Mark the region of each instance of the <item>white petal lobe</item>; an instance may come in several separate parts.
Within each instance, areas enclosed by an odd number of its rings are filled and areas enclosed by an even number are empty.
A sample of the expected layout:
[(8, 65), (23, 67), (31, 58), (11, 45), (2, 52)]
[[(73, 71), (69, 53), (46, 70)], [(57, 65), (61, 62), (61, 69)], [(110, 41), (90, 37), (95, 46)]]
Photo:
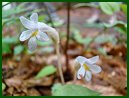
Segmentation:
[(22, 16), (21, 15), (20, 20), (21, 22), (25, 28), (30, 29), (34, 29), (35, 27), (35, 26), (34, 22), (29, 20)]
[(37, 13), (33, 13), (30, 17), (30, 20), (36, 22), (37, 24), (38, 20), (38, 14)]
[(36, 41), (36, 37), (31, 37), (28, 42), (28, 47), (30, 51), (34, 51), (36, 49), (37, 45)]
[(48, 35), (46, 33), (39, 31), (37, 35), (36, 34), (36, 38), (40, 41), (48, 41), (49, 39)]
[(41, 22), (37, 22), (39, 23), (36, 25), (38, 25), (38, 29), (42, 31), (43, 33), (45, 29), (45, 31), (49, 29), (49, 26), (46, 24)]
[(92, 78), (92, 73), (90, 71), (86, 71), (85, 79), (88, 81), (90, 81)]
[(102, 70), (100, 66), (96, 65), (93, 65), (89, 66), (91, 71), (94, 73), (100, 73)]
[(81, 64), (82, 66), (87, 60), (88, 59), (82, 56), (78, 56), (75, 60)]
[(84, 77), (85, 73), (85, 68), (84, 70), (83, 66), (81, 66), (77, 73), (77, 78), (80, 79)]
[(32, 31), (33, 30), (26, 30), (28, 31), (23, 31), (21, 34), (19, 39), (21, 40), (19, 41), (24, 41), (31, 37)]
[(93, 57), (89, 59), (88, 59), (90, 63), (91, 61), (91, 65), (92, 64), (96, 63), (99, 59), (99, 56), (95, 56)]

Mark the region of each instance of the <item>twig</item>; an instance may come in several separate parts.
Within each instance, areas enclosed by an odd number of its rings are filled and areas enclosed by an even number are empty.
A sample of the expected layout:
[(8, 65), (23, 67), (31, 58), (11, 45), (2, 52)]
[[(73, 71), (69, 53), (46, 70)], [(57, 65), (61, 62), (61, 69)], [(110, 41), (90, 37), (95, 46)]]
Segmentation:
[(13, 2), (8, 2), (10, 3), (7, 3), (4, 5), (1, 6), (3, 7), (7, 5), (12, 3)]
[(69, 61), (68, 54), (67, 50), (68, 52), (69, 41), (70, 27), (70, 2), (68, 2), (67, 5), (67, 36), (66, 47), (65, 51), (66, 63), (67, 68), (68, 70)]

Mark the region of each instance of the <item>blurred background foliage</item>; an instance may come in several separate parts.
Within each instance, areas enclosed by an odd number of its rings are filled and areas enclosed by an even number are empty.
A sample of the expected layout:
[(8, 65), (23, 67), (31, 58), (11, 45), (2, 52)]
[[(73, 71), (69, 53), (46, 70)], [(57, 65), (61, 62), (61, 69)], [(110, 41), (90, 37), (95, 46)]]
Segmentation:
[[(2, 54), (5, 54), (12, 53), (15, 55), (17, 55), (23, 52), (24, 51), (26, 51), (26, 47), (25, 47), (21, 44), (20, 43), (18, 39), (20, 32), (24, 30), (24, 28), (21, 24), (19, 20), (19, 16), (23, 15), (23, 13), (25, 17), (29, 17), (33, 12), (35, 12), (39, 13), (39, 21), (44, 22), (50, 25), (54, 24), (54, 27), (58, 27), (62, 25), (63, 25), (63, 21), (61, 19), (57, 19), (59, 18), (57, 14), (55, 12), (51, 13), (49, 13), (45, 12), (45, 8), (44, 7), (42, 8), (39, 3), (35, 4), (31, 4), (28, 2), (20, 3), (8, 2), (4, 2), (2, 6), (3, 6), (2, 11), (2, 24), (3, 30), (8, 31), (2, 33)], [(127, 32), (127, 21), (125, 21), (117, 20), (115, 16), (117, 15), (115, 14), (121, 10), (126, 16), (127, 14), (127, 5), (123, 3), (119, 3), (119, 4), (114, 2), (114, 3), (109, 2), (107, 3), (103, 2), (97, 3), (99, 2), (95, 2), (93, 3), (73, 3), (72, 8), (72, 9), (76, 9), (82, 7), (91, 7), (99, 9), (104, 13), (113, 17), (115, 17), (113, 21), (113, 23), (97, 22), (97, 18), (96, 20), (93, 16), (93, 20), (91, 17), (90, 20), (86, 20), (86, 23), (84, 23), (84, 27), (91, 28), (109, 29), (112, 28), (117, 32), (121, 34), (122, 36), (126, 36)], [(82, 44), (86, 44), (87, 45), (91, 43), (92, 37), (87, 37), (85, 38), (81, 37), (81, 34), (78, 28), (77, 30), (76, 27), (72, 26), (73, 29), (71, 29), (73, 33), (72, 34), (73, 39), (75, 39), (78, 43)], [(109, 41), (113, 42), (113, 44), (117, 43), (117, 39), (114, 38), (115, 37), (110, 37), (110, 36), (105, 39), (105, 35), (98, 37), (95, 40), (95, 42), (100, 43), (108, 42)], [(46, 3), (50, 11), (47, 12), (50, 12), (55, 11), (55, 8), (51, 7), (49, 8), (50, 4)], [(13, 32), (9, 32), (8, 29), (15, 29), (15, 31)], [(40, 43), (39, 41), (39, 45), (43, 46), (46, 44), (44, 43)], [(52, 18), (52, 20), (49, 19), (48, 14), (50, 14)], [(51, 42), (45, 43), (50, 45)], [(63, 33), (62, 37), (65, 36)], [(13, 34), (14, 32), (15, 36)], [(50, 22), (52, 21), (53, 23)], [(60, 34), (62, 34), (61, 32)], [(113, 40), (115, 39), (115, 41)], [(51, 50), (50, 48), (49, 50)], [(29, 5), (31, 6), (28, 6)], [(28, 13), (29, 12), (31, 13)], [(41, 13), (43, 14), (40, 14)], [(125, 41), (126, 43), (126, 40)]]

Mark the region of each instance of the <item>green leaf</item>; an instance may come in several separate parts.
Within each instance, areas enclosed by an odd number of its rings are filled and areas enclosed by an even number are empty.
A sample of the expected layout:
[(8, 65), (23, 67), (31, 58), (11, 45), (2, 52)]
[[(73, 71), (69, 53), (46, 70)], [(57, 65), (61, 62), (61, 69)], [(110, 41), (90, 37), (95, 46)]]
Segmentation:
[(40, 52), (45, 53), (50, 53), (54, 51), (54, 48), (49, 46), (50, 47), (45, 47), (40, 49)]
[(56, 72), (58, 70), (53, 66), (55, 65), (49, 65), (41, 69), (41, 71), (37, 74), (35, 78), (38, 79), (38, 78), (42, 78), (46, 76), (50, 75)]
[(6, 10), (2, 9), (2, 18), (9, 17), (12, 15), (22, 13), (20, 12), (24, 12), (28, 9), (24, 8), (24, 7), (26, 3), (22, 3), (17, 6), (13, 8)]
[(127, 5), (125, 4), (121, 4), (120, 6), (122, 10), (125, 14), (126, 16), (127, 14)]
[(89, 44), (91, 42), (92, 38), (90, 37), (83, 38), (79, 32), (78, 30), (74, 29), (73, 37), (78, 43), (83, 44)]
[(92, 7), (96, 8), (99, 6), (93, 3), (78, 3), (74, 5), (73, 8), (77, 8), (84, 7), (91, 7), (94, 8)]
[(80, 85), (70, 84), (63, 85), (59, 84), (55, 84), (52, 88), (52, 95), (55, 96), (98, 96), (101, 94), (97, 92), (89, 89)]
[(45, 15), (41, 15), (38, 17), (38, 21), (42, 21), (45, 20), (46, 15), (45, 17)]
[(6, 18), (4, 19), (2, 19), (2, 26), (6, 23), (10, 21), (12, 19)]
[(97, 50), (102, 54), (106, 56), (107, 54), (106, 50), (103, 48), (98, 48)]
[(102, 11), (107, 14), (110, 15), (114, 14), (113, 13), (112, 9), (111, 8), (108, 4), (109, 3), (104, 2), (100, 2), (99, 4)]
[(105, 27), (110, 28), (116, 26), (123, 27), (127, 28), (127, 24), (122, 21), (116, 21), (112, 24), (110, 24), (104, 23), (104, 25)]
[(115, 21), (114, 24), (110, 24), (104, 23), (104, 25), (106, 28), (110, 28), (113, 27), (121, 29), (124, 34), (128, 33), (127, 32), (127, 23), (125, 23), (122, 21)]
[(120, 7), (118, 3), (116, 2), (100, 2), (99, 5), (100, 5), (100, 9), (105, 13), (109, 15), (113, 15), (114, 13), (119, 11), (120, 9)]
[(12, 45), (16, 44), (18, 41), (17, 37), (12, 37), (6, 36), (8, 37), (2, 37), (2, 54), (6, 54), (11, 53), (11, 49)]
[(9, 44), (5, 43), (2, 42), (2, 54), (6, 54), (11, 53), (11, 48)]
[(118, 2), (107, 2), (112, 9), (114, 14), (114, 12), (116, 12), (120, 11), (120, 4), (119, 6)]
[(4, 91), (6, 87), (6, 86), (3, 82), (2, 84), (2, 91)]
[(107, 35), (103, 34), (105, 35), (100, 35), (96, 37), (95, 42), (101, 44), (108, 42), (110, 42), (115, 45), (117, 43), (117, 39), (112, 35)]
[(25, 48), (21, 45), (17, 45), (19, 46), (15, 46), (14, 51), (14, 55), (17, 55), (21, 53), (24, 49)]
[(2, 43), (12, 44), (16, 44), (18, 42), (18, 38), (16, 37), (12, 37), (6, 36), (8, 37), (2, 37)]
[(45, 42), (37, 41), (37, 42), (39, 46), (48, 46), (52, 45), (52, 41), (50, 40)]
[(123, 28), (119, 27), (114, 27), (114, 31), (115, 29), (118, 33), (123, 34), (127, 34), (127, 30), (126, 32)]

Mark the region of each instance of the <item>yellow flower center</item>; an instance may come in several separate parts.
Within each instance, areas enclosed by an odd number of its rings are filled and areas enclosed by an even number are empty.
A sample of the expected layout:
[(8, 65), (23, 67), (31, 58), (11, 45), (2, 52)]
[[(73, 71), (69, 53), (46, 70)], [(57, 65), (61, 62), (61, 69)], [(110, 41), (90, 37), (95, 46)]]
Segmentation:
[(87, 64), (83, 64), (84, 69), (90, 71), (89, 66), (88, 68)]
[(38, 34), (38, 30), (37, 30), (32, 33), (32, 37), (36, 36)]

